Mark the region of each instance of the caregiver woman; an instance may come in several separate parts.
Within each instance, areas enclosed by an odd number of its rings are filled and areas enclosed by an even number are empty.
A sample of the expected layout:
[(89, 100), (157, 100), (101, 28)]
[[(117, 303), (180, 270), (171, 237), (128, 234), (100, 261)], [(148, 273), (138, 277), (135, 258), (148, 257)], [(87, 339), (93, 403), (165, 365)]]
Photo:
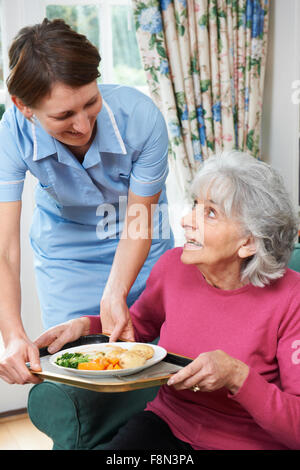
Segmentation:
[[(61, 20), (50, 21), (46, 19), (40, 24), (22, 29), (14, 40), (9, 51), (10, 69), (7, 85), (14, 105), (3, 116), (0, 127), (0, 328), (6, 349), (0, 361), (0, 376), (9, 383), (22, 383), (39, 381), (26, 369), (25, 362), (30, 361), (34, 369), (39, 367), (38, 349), (27, 337), (21, 321), (20, 256), (20, 242), (19, 233), (22, 191), (27, 170), (37, 178), (36, 203), (30, 237), (35, 259), (37, 286), (42, 313), (43, 324), (46, 329), (84, 314), (98, 315), (100, 306), (103, 331), (110, 333), (112, 342), (118, 338), (134, 339), (133, 331), (128, 308), (142, 292), (151, 269), (162, 253), (173, 246), (172, 234), (165, 229), (166, 220), (151, 215), (151, 207), (158, 204), (156, 212), (166, 203), (165, 182), (167, 170), (168, 135), (162, 115), (148, 97), (132, 88), (114, 85), (97, 85), (100, 57), (98, 51), (84, 36), (77, 33)], [(137, 234), (128, 228), (137, 222)], [(168, 236), (162, 236), (162, 223)]]

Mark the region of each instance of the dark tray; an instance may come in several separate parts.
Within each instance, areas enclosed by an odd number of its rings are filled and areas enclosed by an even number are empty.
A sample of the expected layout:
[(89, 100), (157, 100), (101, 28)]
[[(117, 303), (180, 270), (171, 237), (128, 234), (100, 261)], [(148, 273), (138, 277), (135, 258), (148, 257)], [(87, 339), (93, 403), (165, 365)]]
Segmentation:
[[(158, 386), (165, 384), (171, 376), (183, 367), (189, 364), (193, 359), (168, 352), (165, 358), (159, 363), (150, 367), (145, 371), (138, 372), (129, 376), (125, 376), (121, 375), (110, 378), (100, 377), (93, 377), (89, 378), (75, 375), (68, 371), (58, 371), (48, 360), (51, 356), (46, 348), (40, 348), (40, 354), (42, 371), (31, 371), (43, 379), (100, 392), (124, 392), (139, 389)], [(75, 341), (65, 344), (61, 350), (69, 349), (74, 347), (100, 343), (109, 343), (109, 336), (102, 334), (84, 336)]]

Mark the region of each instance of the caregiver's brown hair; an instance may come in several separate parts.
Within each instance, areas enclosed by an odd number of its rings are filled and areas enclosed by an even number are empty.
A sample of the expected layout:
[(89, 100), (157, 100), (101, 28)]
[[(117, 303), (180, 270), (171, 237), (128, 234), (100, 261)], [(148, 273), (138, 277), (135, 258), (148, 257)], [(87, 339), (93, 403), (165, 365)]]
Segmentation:
[(74, 88), (82, 86), (92, 82), (100, 76), (98, 68), (101, 58), (96, 47), (89, 42), (86, 37), (73, 30), (61, 18), (50, 21), (45, 18), (42, 23), (22, 28), (14, 39), (9, 51), (9, 60), (10, 74), (7, 79), (7, 85), (10, 95), (14, 95), (21, 99), (26, 106), (35, 106), (39, 100), (50, 94), (53, 83), (60, 82)]

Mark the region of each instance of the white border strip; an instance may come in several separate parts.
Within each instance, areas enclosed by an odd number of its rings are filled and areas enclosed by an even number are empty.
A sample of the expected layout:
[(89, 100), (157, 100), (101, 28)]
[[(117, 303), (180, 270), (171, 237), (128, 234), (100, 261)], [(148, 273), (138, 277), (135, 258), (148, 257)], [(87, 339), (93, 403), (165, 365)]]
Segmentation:
[(33, 144), (34, 148), (33, 149), (33, 161), (36, 161), (37, 159), (37, 143), (36, 134), (35, 125), (36, 124), (32, 123), (32, 128)]
[(25, 181), (25, 179), (21, 179), (23, 180), (12, 181), (4, 182), (0, 182), (0, 185), (6, 185), (15, 184), (19, 184)]
[(155, 180), (149, 181), (142, 181), (138, 179), (131, 173), (131, 178), (138, 182), (138, 183), (145, 184), (153, 184), (158, 182), (162, 180), (165, 176), (168, 171), (168, 166), (167, 166), (162, 176), (159, 178)]
[(117, 138), (121, 147), (122, 151), (123, 154), (127, 154), (127, 152), (122, 138), (116, 122), (115, 119), (114, 115), (111, 109), (105, 101), (106, 100), (102, 99), (106, 109), (108, 113), (112, 124)]

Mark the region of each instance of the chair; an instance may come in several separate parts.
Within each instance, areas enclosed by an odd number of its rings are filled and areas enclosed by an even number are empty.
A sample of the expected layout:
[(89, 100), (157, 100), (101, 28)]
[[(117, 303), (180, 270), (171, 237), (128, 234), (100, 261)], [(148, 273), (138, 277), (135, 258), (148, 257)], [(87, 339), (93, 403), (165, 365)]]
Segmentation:
[(295, 246), (291, 256), (289, 264), (289, 268), (295, 271), (300, 272), (300, 243), (296, 243)]
[(30, 389), (28, 400), (28, 413), (31, 420), (34, 425), (53, 440), (53, 450), (70, 450), (91, 449), (96, 445), (100, 446), (111, 440), (121, 426), (126, 423), (132, 415), (144, 409), (147, 402), (153, 400), (158, 391), (158, 387), (119, 393), (103, 393), (91, 391), (71, 386), (47, 381), (36, 385)]

